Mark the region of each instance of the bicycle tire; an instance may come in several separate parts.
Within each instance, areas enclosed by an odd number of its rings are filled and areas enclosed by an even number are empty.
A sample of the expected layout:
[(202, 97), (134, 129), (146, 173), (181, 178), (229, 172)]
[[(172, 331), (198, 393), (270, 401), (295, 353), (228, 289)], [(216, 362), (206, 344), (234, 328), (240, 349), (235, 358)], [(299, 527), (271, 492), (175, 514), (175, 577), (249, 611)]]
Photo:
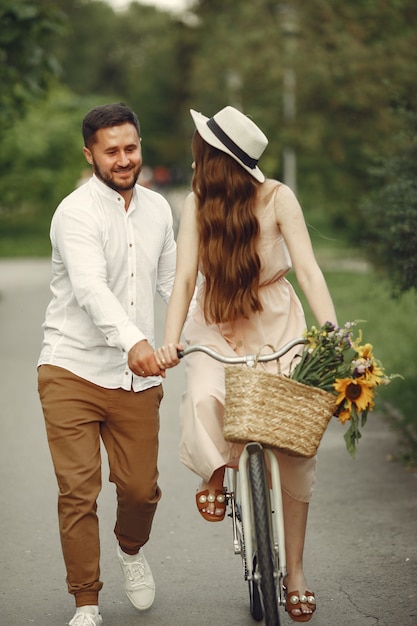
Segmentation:
[(265, 626), (280, 626), (276, 585), (274, 578), (274, 568), (272, 554), (272, 546), (270, 520), (270, 505), (269, 492), (266, 486), (267, 482), (267, 476), (264, 455), (261, 447), (257, 445), (249, 448), (249, 473), (253, 506), (254, 526), (256, 541), (256, 563), (259, 582), (259, 586), (265, 622)]

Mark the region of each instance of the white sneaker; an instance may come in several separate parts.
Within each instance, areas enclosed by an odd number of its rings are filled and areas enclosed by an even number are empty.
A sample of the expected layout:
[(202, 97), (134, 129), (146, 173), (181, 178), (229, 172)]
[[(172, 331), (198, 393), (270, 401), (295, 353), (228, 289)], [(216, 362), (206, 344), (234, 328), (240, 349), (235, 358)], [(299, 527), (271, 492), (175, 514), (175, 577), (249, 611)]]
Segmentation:
[(77, 612), (75, 614), (71, 621), (69, 622), (69, 626), (102, 626), (103, 622), (101, 615), (96, 613), (87, 612), (88, 610), (87, 608), (85, 611)]
[(141, 549), (138, 554), (132, 557), (123, 553), (119, 545), (117, 547), (117, 554), (125, 580), (125, 592), (130, 601), (135, 608), (142, 611), (151, 607), (154, 601), (155, 593), (155, 582), (151, 570)]

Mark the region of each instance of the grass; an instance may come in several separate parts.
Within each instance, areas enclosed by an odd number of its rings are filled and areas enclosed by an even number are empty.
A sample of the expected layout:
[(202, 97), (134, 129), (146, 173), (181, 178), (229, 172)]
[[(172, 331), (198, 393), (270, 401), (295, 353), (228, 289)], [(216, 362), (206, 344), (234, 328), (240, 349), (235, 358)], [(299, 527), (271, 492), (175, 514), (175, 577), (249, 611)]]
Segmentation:
[(49, 231), (51, 216), (40, 215), (34, 212), (7, 212), (0, 215), (0, 257), (4, 258), (29, 257), (42, 257), (49, 256), (51, 251), (49, 237)]

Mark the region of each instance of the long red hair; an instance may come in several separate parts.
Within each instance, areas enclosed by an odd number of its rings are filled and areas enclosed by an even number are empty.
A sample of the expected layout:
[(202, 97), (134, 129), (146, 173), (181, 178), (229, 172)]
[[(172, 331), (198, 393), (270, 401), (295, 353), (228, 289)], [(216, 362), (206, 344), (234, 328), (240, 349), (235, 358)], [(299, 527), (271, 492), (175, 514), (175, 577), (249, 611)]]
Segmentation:
[(200, 268), (205, 277), (205, 289), (203, 310), (205, 318), (208, 323), (230, 322), (243, 317), (248, 318), (251, 313), (261, 311), (262, 307), (258, 294), (261, 263), (256, 247), (260, 229), (258, 220), (255, 213), (255, 205), (257, 193), (260, 183), (242, 168), (233, 158), (205, 142), (196, 130), (193, 137), (192, 145), (195, 167), (192, 186), (196, 199), (199, 240)]

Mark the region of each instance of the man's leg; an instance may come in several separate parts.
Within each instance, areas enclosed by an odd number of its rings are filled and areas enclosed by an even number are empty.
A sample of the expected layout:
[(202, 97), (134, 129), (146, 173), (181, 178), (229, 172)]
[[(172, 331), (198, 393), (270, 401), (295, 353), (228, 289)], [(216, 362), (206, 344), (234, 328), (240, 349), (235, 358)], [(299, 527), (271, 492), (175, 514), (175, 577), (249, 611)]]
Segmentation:
[(110, 480), (116, 484), (118, 506), (115, 533), (121, 547), (126, 554), (137, 554), (140, 548), (148, 541), (155, 512), (161, 494), (158, 484), (158, 471), (157, 467), (159, 427), (159, 408), (162, 397), (162, 386), (160, 385), (141, 392), (125, 391), (121, 389), (107, 390), (111, 399), (108, 408), (108, 420), (102, 424), (102, 437), (107, 450), (110, 468)]
[(98, 595), (102, 585), (99, 579), (99, 565), (100, 551), (96, 500), (101, 488), (100, 425), (105, 416), (102, 406), (104, 398), (102, 389), (74, 375), (65, 369), (48, 365), (44, 365), (39, 368), (39, 392), (45, 419), (49, 446), (59, 487), (58, 508), (60, 534), (64, 560), (66, 565), (68, 590), (75, 598), (77, 607), (98, 604)]
[(126, 594), (133, 606), (139, 610), (147, 610), (152, 606), (155, 595), (155, 582), (149, 565), (141, 548), (148, 541), (154, 515), (160, 496), (160, 490), (157, 483), (158, 475), (157, 465), (159, 424), (159, 407), (162, 396), (161, 385), (142, 392), (124, 391), (120, 390), (108, 390), (109, 400), (108, 420), (102, 427), (102, 437), (108, 453), (110, 468), (110, 480), (116, 484), (118, 506), (115, 533), (118, 540), (117, 554), (123, 574)]

